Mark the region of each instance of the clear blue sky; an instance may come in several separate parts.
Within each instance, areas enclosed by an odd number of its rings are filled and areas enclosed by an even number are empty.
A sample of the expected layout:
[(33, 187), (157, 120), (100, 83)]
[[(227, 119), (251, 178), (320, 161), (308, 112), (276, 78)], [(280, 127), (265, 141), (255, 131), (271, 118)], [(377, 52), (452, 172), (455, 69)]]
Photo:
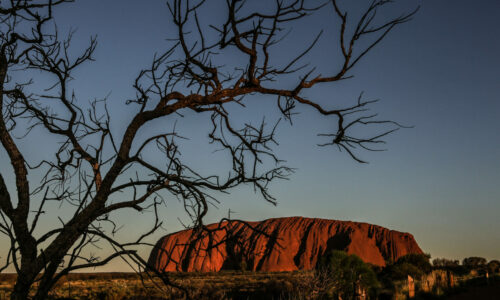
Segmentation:
[[(272, 190), (279, 203), (276, 207), (265, 202), (249, 188), (241, 187), (222, 197), (219, 209), (212, 209), (208, 220), (215, 221), (227, 214), (228, 209), (237, 212), (236, 217), (248, 220), (260, 220), (273, 217), (300, 216), (362, 221), (412, 233), (423, 250), (433, 256), (460, 259), (469, 256), (481, 256), (489, 259), (500, 258), (500, 193), (498, 187), (500, 176), (500, 75), (500, 2), (495, 0), (472, 1), (456, 0), (426, 0), (422, 1), (402, 1), (404, 10), (410, 10), (420, 4), (421, 8), (412, 21), (397, 28), (352, 71), (354, 78), (324, 92), (343, 99), (354, 99), (362, 90), (367, 97), (383, 100), (374, 108), (384, 118), (390, 118), (415, 127), (399, 131), (387, 138), (386, 152), (359, 154), (370, 164), (358, 164), (342, 153), (332, 148), (319, 148), (315, 146), (320, 140), (315, 134), (326, 131), (332, 122), (307, 109), (296, 117), (293, 128), (284, 124), (278, 130), (280, 146), (277, 153), (298, 171), (288, 181), (276, 182)], [(97, 34), (99, 43), (95, 62), (82, 68), (75, 76), (73, 86), (81, 100), (108, 95), (116, 133), (131, 118), (133, 110), (124, 106), (124, 101), (134, 96), (132, 83), (141, 68), (149, 64), (154, 53), (166, 48), (174, 33), (164, 1), (111, 1), (85, 0), (56, 9), (56, 21), (61, 31), (67, 31), (70, 26), (77, 29), (73, 46), (85, 46), (90, 35)], [(207, 171), (218, 167), (211, 159), (205, 136), (206, 120), (189, 114), (177, 125), (183, 134), (196, 137), (186, 145), (185, 155), (192, 158), (192, 164)], [(316, 30), (314, 26), (328, 23), (327, 14), (320, 14), (310, 22), (295, 28), (297, 40), (283, 51), (299, 51)], [(172, 199), (162, 211), (166, 229), (154, 237), (182, 229), (177, 217), (186, 219), (177, 200)], [(150, 216), (135, 216), (133, 212), (126, 211), (118, 218), (127, 224), (121, 234), (125, 237), (144, 229)], [(262, 116), (277, 117), (277, 113), (263, 104), (266, 99), (257, 99), (241, 117), (258, 122)], [(43, 134), (24, 139), (25, 151), (35, 156), (44, 150)], [(308, 59), (315, 65), (332, 59), (330, 51), (320, 50), (330, 47), (327, 38)], [(5, 153), (0, 150), (0, 170), (10, 170)], [(110, 270), (125, 270), (126, 266), (119, 259), (106, 268)], [(220, 18), (220, 11), (213, 10), (213, 19)], [(52, 224), (49, 219), (44, 226)]]

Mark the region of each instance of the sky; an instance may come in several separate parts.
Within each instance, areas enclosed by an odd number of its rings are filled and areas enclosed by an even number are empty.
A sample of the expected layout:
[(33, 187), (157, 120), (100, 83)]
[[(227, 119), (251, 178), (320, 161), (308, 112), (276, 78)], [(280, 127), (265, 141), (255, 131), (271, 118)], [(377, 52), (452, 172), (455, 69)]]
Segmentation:
[[(500, 166), (500, 123), (497, 119), (500, 114), (500, 27), (498, 22), (500, 2), (493, 0), (474, 1), (452, 0), (425, 0), (421, 1), (402, 1), (392, 12), (410, 11), (420, 4), (420, 9), (411, 22), (399, 26), (351, 71), (354, 78), (338, 84), (332, 89), (320, 89), (311, 95), (323, 99), (337, 98), (353, 102), (361, 91), (368, 98), (382, 99), (373, 109), (381, 116), (414, 127), (400, 130), (388, 137), (385, 152), (359, 152), (359, 156), (370, 163), (359, 164), (335, 148), (322, 148), (315, 146), (322, 141), (316, 134), (328, 130), (333, 122), (309, 109), (301, 109), (292, 126), (282, 123), (278, 128), (278, 155), (297, 171), (287, 180), (273, 183), (271, 191), (278, 201), (277, 207), (267, 203), (249, 187), (240, 187), (220, 197), (221, 203), (218, 208), (212, 208), (207, 218), (208, 223), (226, 216), (229, 210), (236, 212), (231, 216), (246, 220), (260, 220), (277, 217), (298, 216), (366, 222), (413, 234), (421, 248), (433, 256), (460, 260), (471, 255), (500, 260), (500, 193), (498, 189)], [(150, 63), (154, 53), (166, 49), (175, 33), (164, 1), (119, 1), (85, 0), (59, 8), (54, 13), (60, 32), (77, 29), (73, 42), (74, 48), (85, 47), (91, 35), (97, 34), (98, 44), (94, 62), (81, 68), (75, 75), (73, 87), (80, 99), (108, 96), (113, 128), (119, 134), (135, 110), (123, 103), (135, 95), (132, 84), (139, 71)], [(176, 125), (182, 133), (194, 138), (186, 143), (185, 157), (196, 167), (207, 172), (220, 167), (207, 143), (205, 128), (207, 120), (188, 113)], [(308, 21), (294, 26), (293, 39), (284, 42), (283, 55), (299, 52), (321, 27), (329, 22), (332, 14), (321, 13)], [(186, 218), (178, 201), (172, 198), (161, 212), (165, 229), (154, 236), (153, 240), (182, 228), (180, 221)], [(148, 227), (152, 215), (123, 211), (117, 218), (127, 225), (118, 235), (124, 238), (134, 234), (139, 235)], [(268, 105), (265, 98), (252, 100), (247, 110), (235, 111), (236, 118), (257, 122), (264, 116), (271, 119), (278, 117), (276, 109)], [(334, 43), (326, 36), (306, 59), (322, 68), (335, 61)], [(27, 154), (36, 157), (45, 150), (44, 133), (27, 136), (22, 141), (22, 147)], [(6, 154), (0, 149), (0, 171), (12, 184)], [(127, 271), (127, 266), (119, 259), (99, 270)], [(210, 9), (207, 17), (217, 21), (223, 18), (223, 10)], [(57, 224), (57, 220), (44, 220), (44, 229)], [(336, 33), (334, 21), (325, 33)], [(152, 132), (165, 125), (158, 122), (151, 127)], [(146, 258), (149, 249), (140, 249)], [(228, 56), (229, 63), (236, 58)]]

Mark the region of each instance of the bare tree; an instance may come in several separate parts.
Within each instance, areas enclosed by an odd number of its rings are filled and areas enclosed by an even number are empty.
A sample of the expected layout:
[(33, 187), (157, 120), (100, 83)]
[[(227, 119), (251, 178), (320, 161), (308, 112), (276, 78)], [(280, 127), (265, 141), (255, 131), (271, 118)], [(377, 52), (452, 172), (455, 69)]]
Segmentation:
[[(117, 124), (125, 130), (120, 137), (114, 136), (111, 129), (111, 114), (107, 109), (105, 99), (92, 102), (89, 107), (76, 97), (69, 83), (75, 70), (83, 64), (92, 61), (97, 42), (91, 37), (88, 47), (75, 56), (70, 49), (72, 34), (65, 38), (60, 38), (53, 19), (53, 8), (73, 0), (10, 0), (0, 2), (0, 142), (12, 166), (17, 193), (10, 193), (0, 173), (0, 230), (10, 241), (10, 248), (2, 270), (13, 264), (18, 276), (11, 299), (27, 299), (29, 288), (35, 288), (34, 299), (43, 299), (60, 277), (74, 270), (103, 265), (117, 257), (127, 256), (147, 270), (155, 272), (137, 253), (137, 246), (150, 245), (144, 240), (162, 225), (157, 208), (167, 197), (176, 197), (181, 200), (194, 228), (204, 230), (203, 219), (216, 195), (240, 185), (251, 185), (270, 203), (276, 203), (268, 188), (271, 181), (288, 177), (292, 171), (275, 155), (277, 121), (269, 126), (263, 121), (258, 127), (247, 123), (241, 126), (231, 117), (229, 104), (244, 105), (260, 95), (273, 95), (284, 120), (291, 121), (295, 112), (307, 107), (336, 120), (336, 127), (329, 133), (320, 135), (328, 140), (320, 146), (334, 145), (345, 151), (356, 161), (362, 162), (355, 149), (378, 150), (383, 138), (401, 126), (393, 121), (379, 120), (367, 110), (376, 101), (359, 98), (351, 106), (343, 107), (332, 100), (325, 106), (320, 100), (307, 97), (305, 91), (349, 78), (351, 70), (396, 26), (410, 20), (417, 10), (387, 20), (376, 13), (393, 1), (373, 0), (357, 17), (353, 17), (335, 0), (319, 3), (301, 0), (275, 0), (260, 11), (242, 0), (219, 1), (220, 9), (226, 11), (225, 18), (204, 23), (203, 12), (207, 1), (171, 0), (167, 5), (177, 33), (170, 48), (153, 58), (151, 65), (140, 72), (133, 84), (137, 94), (126, 103), (137, 107), (136, 113), (128, 124)], [(230, 168), (223, 175), (215, 174), (205, 175), (189, 166), (180, 155), (182, 149), (179, 140), (183, 138), (175, 128), (164, 133), (138, 137), (137, 133), (153, 120), (181, 118), (188, 111), (209, 115), (208, 142), (227, 154)], [(297, 43), (299, 50), (285, 63), (277, 66), (274, 62), (281, 43), (294, 23), (322, 9), (333, 11), (334, 18), (326, 26), (339, 26), (337, 37), (341, 63), (337, 69), (332, 65), (330, 74), (319, 74), (305, 62), (311, 49), (320, 44), (323, 31), (319, 28), (309, 44)], [(138, 211), (150, 210), (155, 217), (150, 231), (129, 242), (117, 241), (113, 235), (117, 228), (109, 213), (130, 207)], [(35, 162), (24, 156), (14, 131), (22, 133), (24, 143), (30, 138), (30, 131), (35, 128), (45, 130), (61, 143), (49, 159)], [(73, 204), (73, 214), (57, 227), (38, 235), (34, 232), (49, 200)], [(85, 248), (99, 242), (109, 244), (116, 252), (105, 258), (86, 255)], [(32, 80), (17, 80), (19, 71), (56, 80), (53, 84), (37, 91)], [(367, 137), (355, 137), (351, 132), (355, 127), (382, 124), (381, 132)], [(143, 152), (154, 147), (165, 157), (161, 165), (148, 161)], [(226, 53), (237, 53), (242, 58), (236, 66), (223, 63)], [(282, 83), (285, 78), (295, 80), (294, 86), (285, 89)], [(109, 200), (121, 193), (131, 195), (131, 199)]]

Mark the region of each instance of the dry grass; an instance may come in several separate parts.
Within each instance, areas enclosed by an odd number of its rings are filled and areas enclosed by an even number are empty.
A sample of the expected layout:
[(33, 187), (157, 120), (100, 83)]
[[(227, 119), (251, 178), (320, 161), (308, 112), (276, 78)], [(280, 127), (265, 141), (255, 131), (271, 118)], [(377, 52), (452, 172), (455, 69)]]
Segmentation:
[[(317, 287), (313, 273), (309, 271), (289, 272), (250, 272), (224, 271), (217, 273), (173, 273), (169, 276), (173, 282), (188, 288), (192, 298), (202, 300), (238, 300), (256, 299), (269, 300), (306, 300), (314, 298)], [(97, 299), (101, 300), (144, 299), (158, 300), (163, 299), (183, 299), (182, 293), (177, 290), (163, 286), (159, 280), (147, 280), (141, 281), (141, 277), (134, 273), (75, 273), (63, 278), (54, 288), (50, 295), (51, 299)], [(444, 299), (452, 294), (459, 299), (463, 299), (462, 294), (499, 292), (500, 277), (491, 277), (489, 285), (481, 286), (483, 279), (479, 278), (479, 285), (471, 280), (464, 281), (462, 286), (443, 294), (433, 290), (426, 293), (420, 293), (419, 299)], [(0, 274), (0, 300), (8, 299), (16, 278), (16, 274)], [(395, 282), (397, 297), (404, 299), (407, 292), (406, 281)]]
[[(291, 294), (299, 294), (302, 289), (306, 288), (307, 283), (312, 276), (312, 272), (238, 272), (229, 271), (216, 273), (174, 273), (170, 276), (172, 281), (187, 288), (192, 298), (197, 299), (289, 299)], [(142, 280), (138, 274), (132, 273), (78, 273), (63, 277), (53, 289), (50, 295), (51, 299), (104, 299), (108, 300), (129, 299), (183, 299), (182, 293), (178, 290), (162, 285), (159, 280)], [(15, 274), (0, 274), (0, 300), (8, 298), (15, 281)]]

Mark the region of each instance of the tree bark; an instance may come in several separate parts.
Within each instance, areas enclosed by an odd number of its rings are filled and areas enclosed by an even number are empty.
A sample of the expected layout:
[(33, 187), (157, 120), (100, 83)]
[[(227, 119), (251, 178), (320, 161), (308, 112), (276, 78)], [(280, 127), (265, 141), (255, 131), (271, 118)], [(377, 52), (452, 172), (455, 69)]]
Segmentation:
[(28, 299), (29, 291), (29, 290), (32, 285), (34, 281), (35, 280), (30, 280), (26, 278), (27, 277), (22, 274), (18, 274), (18, 277), (14, 286), (14, 288), (10, 298), (12, 300), (23, 300)]

